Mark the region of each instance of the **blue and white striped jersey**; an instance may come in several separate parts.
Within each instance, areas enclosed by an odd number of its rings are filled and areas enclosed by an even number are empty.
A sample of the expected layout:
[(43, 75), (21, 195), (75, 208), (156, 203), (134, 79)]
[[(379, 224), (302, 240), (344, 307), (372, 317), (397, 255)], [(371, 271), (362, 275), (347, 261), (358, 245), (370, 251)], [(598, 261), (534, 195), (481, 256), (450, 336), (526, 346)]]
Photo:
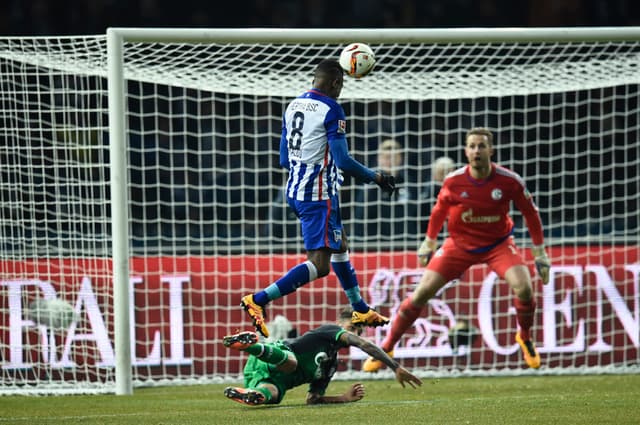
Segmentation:
[(346, 120), (344, 110), (335, 100), (316, 90), (311, 89), (294, 100), (288, 105), (284, 114), (281, 141), (281, 145), (286, 144), (289, 163), (289, 176), (286, 189), (287, 197), (302, 201), (312, 201), (325, 200), (336, 195), (343, 178), (330, 151), (329, 144), (331, 140), (339, 138), (344, 139), (346, 131)]

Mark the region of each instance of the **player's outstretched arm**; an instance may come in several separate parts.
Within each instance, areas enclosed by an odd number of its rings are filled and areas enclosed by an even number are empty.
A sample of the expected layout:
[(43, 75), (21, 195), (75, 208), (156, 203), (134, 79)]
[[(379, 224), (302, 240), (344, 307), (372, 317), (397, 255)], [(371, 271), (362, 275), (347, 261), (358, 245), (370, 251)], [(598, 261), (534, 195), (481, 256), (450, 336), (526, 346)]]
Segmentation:
[(411, 387), (415, 388), (422, 385), (422, 381), (417, 377), (412, 374), (407, 370), (400, 366), (394, 371), (396, 376), (396, 380), (400, 383), (403, 388), (405, 387), (405, 383), (410, 385)]
[(539, 276), (544, 284), (549, 283), (551, 262), (547, 254), (543, 243), (544, 239), (541, 219), (538, 210), (533, 201), (532, 197), (528, 191), (524, 190), (514, 200), (516, 206), (521, 212), (524, 218), (534, 246), (530, 249), (534, 258), (534, 262)]
[(332, 156), (333, 156), (337, 166), (339, 168), (346, 173), (356, 178), (360, 182), (375, 182), (377, 176), (375, 171), (366, 167), (351, 156), (348, 151), (346, 140), (342, 138), (331, 139), (330, 144), (329, 144)]
[(338, 167), (345, 172), (353, 176), (360, 182), (374, 182), (386, 193), (390, 195), (396, 190), (395, 177), (380, 171), (375, 171), (368, 168), (353, 158), (349, 153), (347, 147), (346, 140), (342, 138), (335, 138), (330, 141), (330, 147), (331, 153), (335, 160)]
[(364, 397), (365, 393), (364, 385), (361, 383), (354, 383), (344, 394), (335, 396), (330, 396), (322, 395), (314, 393), (308, 393), (306, 403), (309, 404), (318, 404), (339, 403), (343, 403), (359, 401)]
[(349, 345), (357, 347), (371, 356), (375, 359), (381, 361), (395, 373), (396, 379), (403, 387), (407, 384), (414, 388), (422, 385), (422, 381), (401, 366), (379, 347), (371, 342), (356, 335), (350, 332), (344, 332), (340, 338)]

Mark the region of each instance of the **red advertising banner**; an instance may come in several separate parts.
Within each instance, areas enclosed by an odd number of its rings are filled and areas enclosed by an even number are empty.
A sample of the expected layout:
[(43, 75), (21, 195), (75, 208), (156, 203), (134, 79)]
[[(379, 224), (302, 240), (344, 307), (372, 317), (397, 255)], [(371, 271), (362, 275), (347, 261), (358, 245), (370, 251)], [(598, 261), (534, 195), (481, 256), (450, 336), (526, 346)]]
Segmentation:
[[(239, 305), (241, 296), (265, 287), (303, 259), (298, 256), (272, 255), (215, 257), (147, 257), (131, 259), (130, 274), (132, 352), (137, 377), (164, 377), (183, 374), (209, 376), (234, 374), (241, 370), (241, 358), (231, 358), (220, 342), (223, 335), (252, 327)], [(85, 374), (91, 379), (103, 379), (115, 364), (112, 275), (110, 261), (103, 259), (40, 259), (28, 261), (0, 261), (0, 352), (3, 370), (38, 375), (42, 363), (78, 377)], [(548, 249), (553, 264), (550, 284), (543, 286), (535, 277), (534, 284), (538, 306), (534, 336), (545, 365), (550, 367), (621, 366), (638, 363), (640, 342), (639, 247), (603, 246), (597, 247), (553, 247)], [(465, 354), (465, 365), (480, 368), (521, 367), (520, 355), (513, 340), (516, 328), (511, 291), (506, 284), (484, 266), (475, 266), (457, 281), (452, 282), (432, 300), (413, 328), (395, 349), (395, 357), (422, 365), (442, 368), (457, 364), (456, 357)], [(400, 303), (414, 288), (422, 273), (414, 251), (406, 252), (351, 254), (351, 259), (360, 279), (364, 298), (382, 313), (393, 317)], [(267, 306), (268, 320), (282, 314), (300, 333), (326, 322), (333, 322), (348, 300), (332, 273)], [(79, 318), (67, 330), (53, 331), (30, 320), (26, 310), (31, 300), (41, 297), (65, 299), (74, 306)], [(480, 331), (480, 336), (467, 351), (455, 352), (448, 342), (447, 331), (461, 319), (467, 320)], [(387, 328), (369, 330), (368, 336), (379, 343), (383, 338)], [(348, 355), (357, 367), (364, 354), (352, 350)]]

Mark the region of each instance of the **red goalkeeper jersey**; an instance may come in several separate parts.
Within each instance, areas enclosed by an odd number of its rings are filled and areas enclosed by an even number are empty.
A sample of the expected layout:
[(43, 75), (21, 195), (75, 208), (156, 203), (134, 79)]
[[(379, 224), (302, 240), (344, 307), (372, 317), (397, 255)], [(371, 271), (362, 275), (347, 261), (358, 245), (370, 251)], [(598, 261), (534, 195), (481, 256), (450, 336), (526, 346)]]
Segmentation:
[(509, 214), (511, 200), (523, 215), (534, 245), (541, 245), (543, 241), (542, 225), (537, 208), (521, 177), (516, 173), (492, 162), (492, 171), (488, 178), (480, 180), (474, 179), (470, 174), (468, 165), (449, 174), (444, 181), (431, 215), (426, 235), (432, 239), (436, 239), (446, 219), (450, 236), (459, 248), (469, 252), (485, 252), (512, 235), (514, 223)]

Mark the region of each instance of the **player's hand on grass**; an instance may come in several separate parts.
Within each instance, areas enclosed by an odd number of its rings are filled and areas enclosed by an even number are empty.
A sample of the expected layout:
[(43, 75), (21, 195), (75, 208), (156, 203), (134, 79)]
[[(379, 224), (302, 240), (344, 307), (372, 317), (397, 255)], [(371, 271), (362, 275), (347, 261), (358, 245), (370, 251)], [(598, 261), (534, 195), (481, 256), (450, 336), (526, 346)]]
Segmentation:
[(365, 393), (365, 386), (361, 383), (355, 383), (345, 392), (343, 396), (346, 401), (353, 402), (360, 400), (364, 397)]
[(421, 379), (415, 376), (408, 371), (402, 367), (398, 367), (395, 371), (396, 379), (405, 389), (405, 383), (408, 384), (415, 389), (418, 385), (419, 386), (423, 385)]
[(395, 177), (393, 175), (387, 174), (381, 171), (377, 171), (375, 179), (376, 184), (381, 188), (383, 192), (387, 193), (390, 195), (392, 195), (396, 189)]
[(426, 266), (430, 260), (437, 247), (437, 241), (429, 238), (426, 236), (424, 240), (421, 244), (418, 250), (418, 255), (419, 261), (422, 266)]
[(532, 247), (531, 251), (534, 258), (534, 263), (536, 267), (538, 273), (544, 285), (549, 282), (549, 273), (551, 264), (543, 245), (542, 245)]

